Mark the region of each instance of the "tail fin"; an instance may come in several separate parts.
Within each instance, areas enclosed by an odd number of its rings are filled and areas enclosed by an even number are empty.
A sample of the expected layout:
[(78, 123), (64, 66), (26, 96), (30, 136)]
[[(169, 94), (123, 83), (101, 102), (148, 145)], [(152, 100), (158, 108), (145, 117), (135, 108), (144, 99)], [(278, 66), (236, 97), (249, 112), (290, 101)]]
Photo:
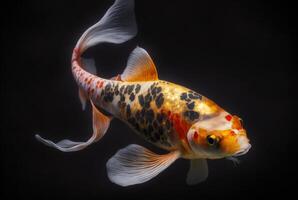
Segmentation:
[[(74, 50), (73, 59), (81, 60), (80, 55), (89, 48), (96, 45), (100, 43), (112, 43), (116, 44), (123, 43), (134, 37), (137, 33), (137, 28), (134, 11), (134, 0), (116, 0), (112, 6), (108, 10), (102, 18), (95, 24), (86, 30), (78, 41)], [(89, 72), (96, 72), (96, 69), (95, 65), (91, 65), (90, 59), (88, 63), (84, 62), (82, 66), (78, 66), (83, 68)], [(79, 95), (83, 110), (84, 110), (86, 104), (87, 98), (83, 91), (79, 91)], [(75, 79), (79, 79), (78, 78), (74, 72)]]
[[(125, 42), (135, 36), (137, 32), (137, 29), (134, 12), (134, 0), (116, 0), (114, 4), (110, 7), (106, 13), (99, 22), (98, 22), (85, 31), (77, 43), (76, 49), (79, 57), (85, 50), (97, 44), (105, 42), (118, 44)], [(76, 151), (80, 150), (101, 139), (107, 130), (109, 126), (111, 119), (98, 111), (95, 106), (91, 102), (93, 109), (93, 135), (88, 141), (84, 142), (74, 142), (70, 140), (63, 140), (57, 143), (47, 140), (43, 138), (38, 135), (35, 135), (37, 140), (47, 145), (57, 149), (61, 151), (67, 152)], [(85, 101), (83, 96), (82, 94), (82, 101)]]
[(137, 27), (134, 12), (134, 0), (116, 0), (114, 4), (110, 7), (104, 16), (95, 24), (86, 30), (81, 37), (77, 43), (75, 48), (78, 48), (80, 53), (83, 53), (87, 49), (97, 44), (105, 42), (118, 44), (125, 42), (134, 37), (137, 33)]

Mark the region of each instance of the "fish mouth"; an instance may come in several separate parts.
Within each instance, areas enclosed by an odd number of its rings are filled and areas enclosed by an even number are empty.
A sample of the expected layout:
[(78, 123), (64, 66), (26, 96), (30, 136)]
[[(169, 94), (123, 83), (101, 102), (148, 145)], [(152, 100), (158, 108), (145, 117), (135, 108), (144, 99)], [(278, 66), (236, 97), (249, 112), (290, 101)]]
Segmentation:
[(237, 152), (233, 155), (233, 157), (237, 157), (241, 156), (245, 154), (250, 150), (251, 146), (252, 145), (248, 144), (247, 147)]

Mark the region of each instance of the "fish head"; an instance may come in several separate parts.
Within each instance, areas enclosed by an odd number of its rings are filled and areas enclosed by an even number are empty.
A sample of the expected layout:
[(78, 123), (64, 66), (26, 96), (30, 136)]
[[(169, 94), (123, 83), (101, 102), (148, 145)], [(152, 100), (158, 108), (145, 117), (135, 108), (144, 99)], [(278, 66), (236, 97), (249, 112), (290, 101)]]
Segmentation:
[(191, 157), (198, 158), (217, 159), (227, 157), (233, 157), (243, 155), (247, 153), (251, 147), (249, 140), (247, 137), (246, 131), (243, 127), (243, 123), (241, 119), (235, 115), (233, 116), (226, 112), (222, 112), (219, 114), (199, 121), (192, 125), (190, 129), (187, 134), (187, 138), (191, 148), (193, 156)]

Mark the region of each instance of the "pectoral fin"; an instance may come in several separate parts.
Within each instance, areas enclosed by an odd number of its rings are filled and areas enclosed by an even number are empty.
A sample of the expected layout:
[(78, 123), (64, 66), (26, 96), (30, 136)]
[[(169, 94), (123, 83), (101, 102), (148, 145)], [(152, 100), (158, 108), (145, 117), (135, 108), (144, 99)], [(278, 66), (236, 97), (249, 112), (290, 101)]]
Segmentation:
[(99, 111), (97, 109), (91, 101), (93, 112), (93, 134), (91, 138), (87, 141), (85, 142), (76, 142), (69, 140), (66, 139), (61, 141), (57, 143), (55, 143), (49, 140), (47, 140), (38, 135), (35, 135), (36, 139), (41, 142), (48, 146), (52, 147), (64, 152), (69, 152), (78, 151), (85, 148), (86, 147), (102, 138), (106, 132), (109, 126), (111, 119), (111, 118), (106, 116)]
[(208, 176), (208, 167), (207, 160), (205, 159), (195, 159), (190, 161), (190, 168), (187, 175), (187, 179), (186, 181), (188, 185), (194, 185), (204, 181)]
[(134, 144), (132, 144), (123, 149), (119, 150), (113, 157), (108, 160), (107, 165), (107, 171), (109, 179), (113, 182), (119, 185), (123, 186), (127, 186), (131, 185), (138, 184), (148, 181), (157, 175), (164, 170), (174, 162), (180, 155), (180, 153), (175, 151), (164, 155), (160, 155), (156, 154), (141, 146)]

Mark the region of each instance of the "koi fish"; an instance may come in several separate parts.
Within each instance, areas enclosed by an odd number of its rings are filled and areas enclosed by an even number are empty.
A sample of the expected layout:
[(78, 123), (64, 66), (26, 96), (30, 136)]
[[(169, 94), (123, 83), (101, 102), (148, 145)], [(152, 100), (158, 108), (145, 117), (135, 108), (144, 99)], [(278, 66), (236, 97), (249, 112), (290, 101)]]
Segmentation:
[[(80, 56), (90, 47), (105, 42), (119, 44), (127, 41), (137, 35), (137, 27), (134, 12), (134, 0), (116, 0), (103, 17), (95, 24), (86, 30), (78, 41), (74, 49), (71, 62), (73, 75), (79, 87), (79, 96), (84, 110), (87, 101), (91, 102), (93, 118), (93, 135), (87, 142), (76, 142), (69, 140), (63, 140), (57, 143), (45, 139), (38, 135), (35, 136), (40, 142), (64, 152), (78, 151), (101, 139), (106, 133), (113, 118), (117, 118), (125, 123), (136, 133), (147, 141), (169, 152), (162, 155), (157, 154), (137, 144), (132, 144), (120, 150), (112, 157), (108, 161), (106, 165), (108, 178), (114, 183), (123, 186), (138, 184), (148, 181), (159, 174), (179, 158), (190, 159), (190, 166), (186, 181), (190, 186), (204, 181), (208, 175), (208, 168), (206, 159), (212, 159), (229, 158), (235, 161), (237, 156), (247, 153), (251, 146), (240, 118), (227, 112), (209, 99), (190, 89), (158, 78), (158, 73), (153, 61), (147, 52), (142, 47), (136, 47), (129, 56), (126, 67), (123, 73), (111, 79), (107, 79), (96, 76), (93, 63), (84, 59)], [(109, 115), (102, 113), (106, 111)]]

